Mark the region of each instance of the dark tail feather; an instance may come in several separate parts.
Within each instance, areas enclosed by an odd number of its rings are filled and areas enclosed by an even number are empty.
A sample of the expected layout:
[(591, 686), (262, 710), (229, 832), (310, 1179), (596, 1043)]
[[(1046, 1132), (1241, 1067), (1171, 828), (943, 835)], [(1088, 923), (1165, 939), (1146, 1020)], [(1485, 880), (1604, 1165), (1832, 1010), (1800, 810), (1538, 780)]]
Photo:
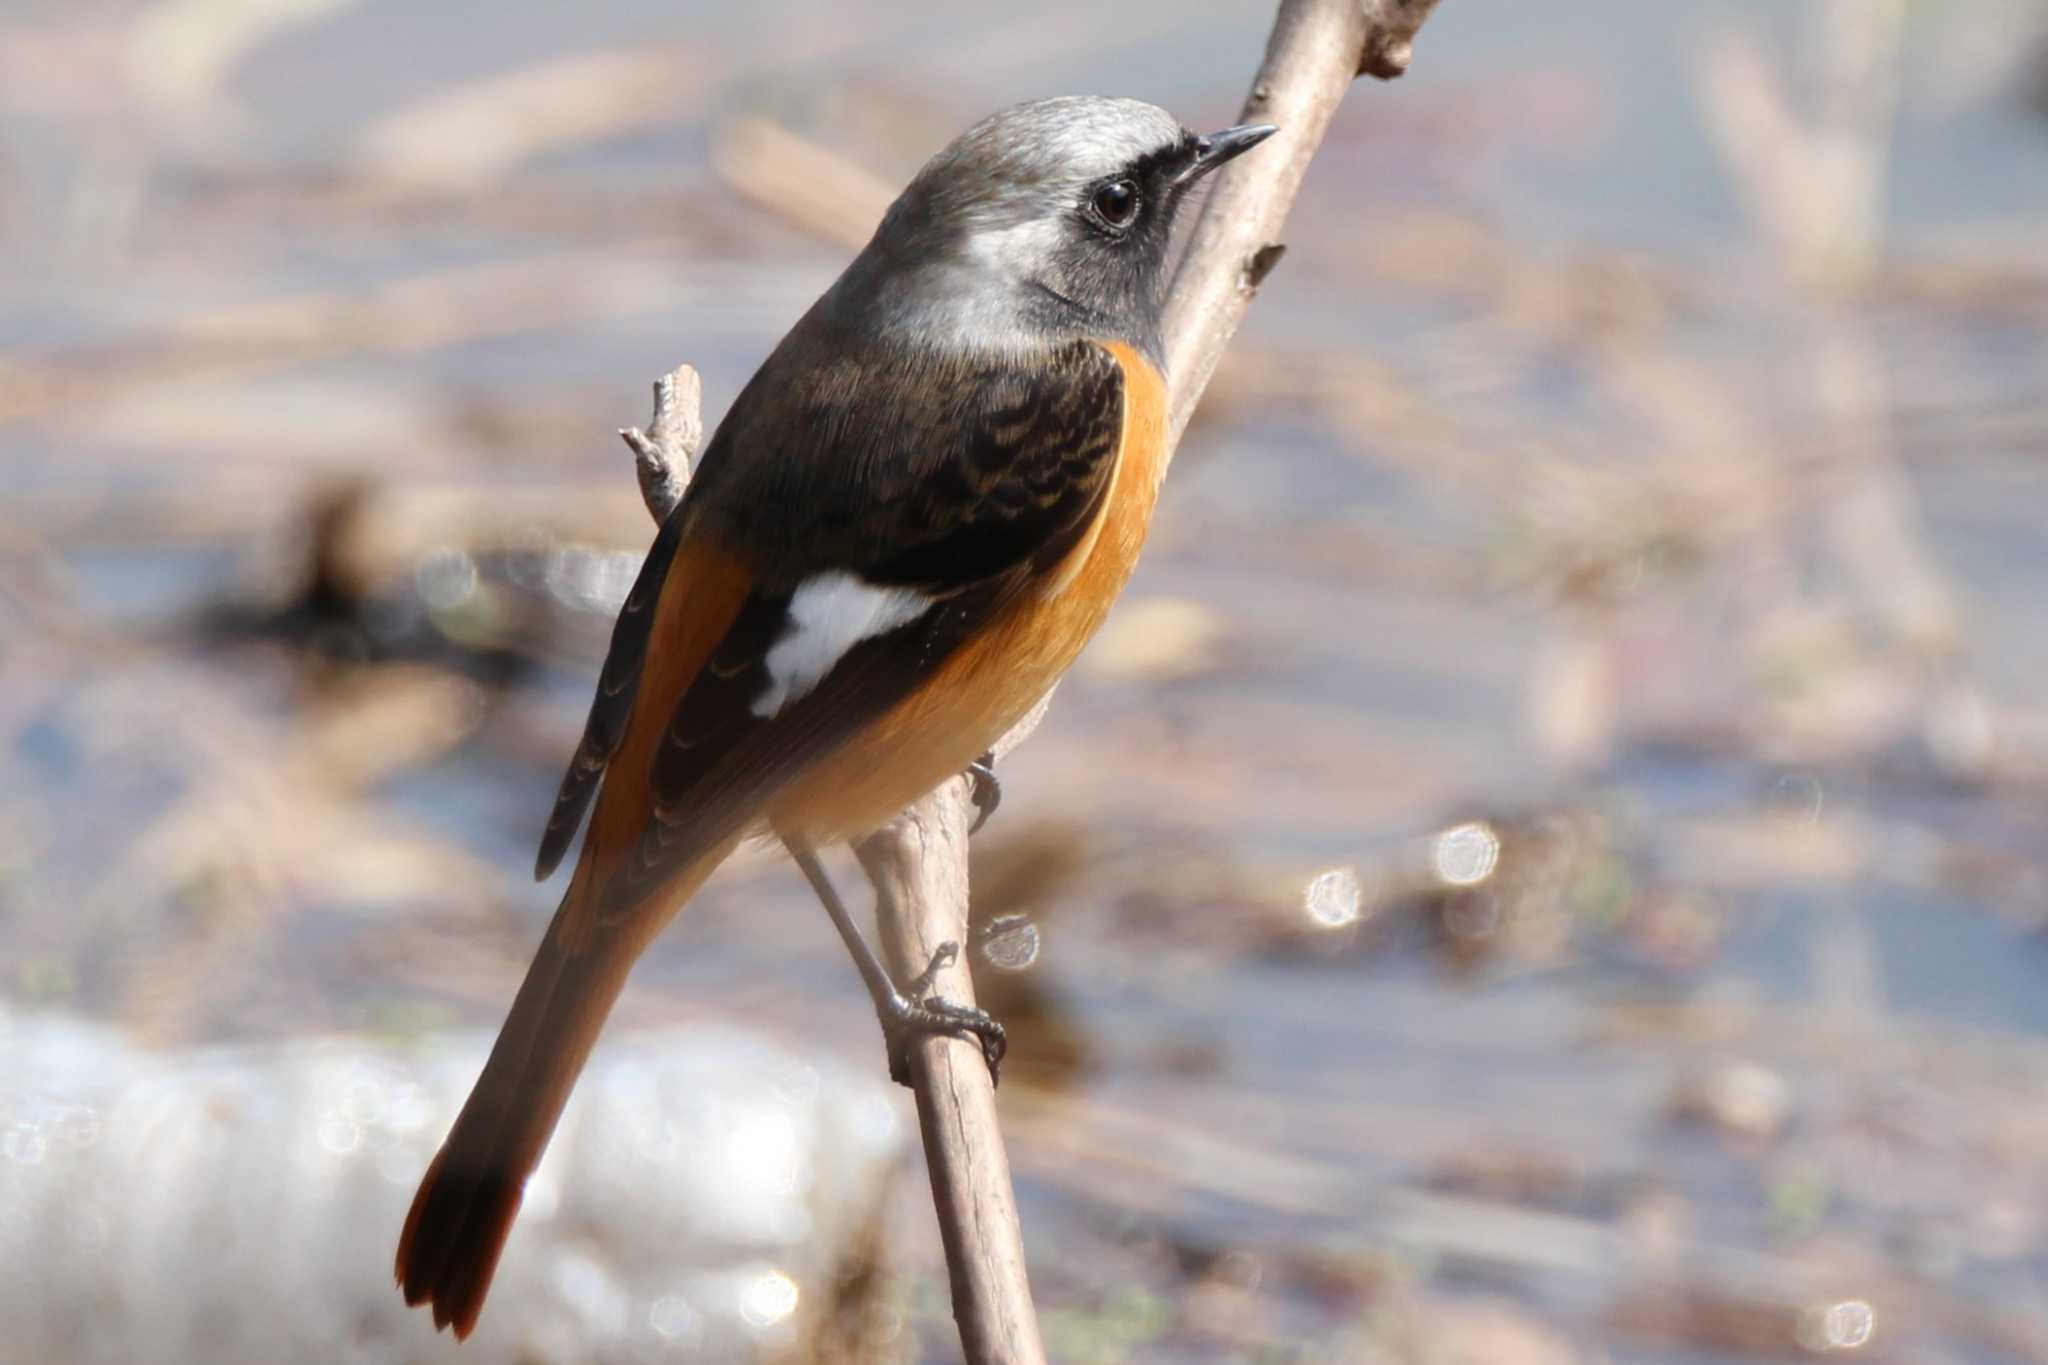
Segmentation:
[[(431, 1304), (436, 1327), (452, 1325), (458, 1339), (472, 1331), (523, 1196), (524, 1184), (542, 1156), (575, 1081), (638, 953), (652, 934), (631, 923), (599, 929), (576, 951), (565, 948), (565, 913), (558, 914), (527, 975), (482, 1074), (416, 1194), (402, 1232), (396, 1258), (396, 1276), (408, 1305)], [(666, 920), (644, 907), (632, 918)]]

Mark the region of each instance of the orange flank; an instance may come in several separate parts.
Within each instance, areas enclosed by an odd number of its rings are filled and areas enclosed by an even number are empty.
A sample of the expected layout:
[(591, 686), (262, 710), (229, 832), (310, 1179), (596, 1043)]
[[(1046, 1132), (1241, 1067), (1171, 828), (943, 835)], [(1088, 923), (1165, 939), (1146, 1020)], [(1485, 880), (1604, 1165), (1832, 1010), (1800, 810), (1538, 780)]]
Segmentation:
[[(588, 941), (604, 893), (624, 859), (631, 854), (650, 819), (651, 768), (672, 717), (706, 661), (737, 617), (753, 583), (748, 568), (730, 552), (685, 538), (663, 583), (650, 632), (651, 641), (622, 745), (608, 765), (584, 847), (562, 907), (564, 946), (574, 951)], [(658, 932), (702, 876), (680, 894), (665, 894), (666, 907), (649, 933)]]

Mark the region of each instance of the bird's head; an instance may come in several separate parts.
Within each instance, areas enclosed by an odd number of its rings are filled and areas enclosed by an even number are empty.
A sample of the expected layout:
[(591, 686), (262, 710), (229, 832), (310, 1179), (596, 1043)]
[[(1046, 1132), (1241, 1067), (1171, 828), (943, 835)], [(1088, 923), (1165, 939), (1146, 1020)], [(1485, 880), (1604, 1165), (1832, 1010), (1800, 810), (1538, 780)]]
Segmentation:
[(1017, 302), (1058, 330), (1099, 331), (1105, 323), (1157, 325), (1167, 248), (1177, 211), (1202, 178), (1272, 135), (1272, 125), (1241, 125), (1202, 137), (1163, 110), (1135, 99), (1061, 96), (1027, 103), (995, 113), (966, 131), (930, 160), (890, 209), (874, 241), (897, 269), (926, 267), (952, 290), (978, 291)]

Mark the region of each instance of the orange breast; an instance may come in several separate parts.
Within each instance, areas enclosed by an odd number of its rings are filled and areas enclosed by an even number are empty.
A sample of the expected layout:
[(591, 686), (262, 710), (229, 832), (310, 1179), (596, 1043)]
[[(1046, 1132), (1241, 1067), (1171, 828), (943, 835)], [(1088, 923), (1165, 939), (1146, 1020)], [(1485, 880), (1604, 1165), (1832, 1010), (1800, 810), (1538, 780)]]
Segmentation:
[(1121, 343), (1104, 342), (1125, 372), (1123, 423), (1112, 487), (1094, 526), (1038, 593), (1019, 602), (960, 650), (928, 681), (855, 742), (813, 771), (770, 810), (774, 828), (821, 842), (865, 834), (981, 755), (1052, 687), (1097, 630), (1132, 573), (1148, 529), (1166, 463), (1166, 393), (1161, 375), (1139, 352)]

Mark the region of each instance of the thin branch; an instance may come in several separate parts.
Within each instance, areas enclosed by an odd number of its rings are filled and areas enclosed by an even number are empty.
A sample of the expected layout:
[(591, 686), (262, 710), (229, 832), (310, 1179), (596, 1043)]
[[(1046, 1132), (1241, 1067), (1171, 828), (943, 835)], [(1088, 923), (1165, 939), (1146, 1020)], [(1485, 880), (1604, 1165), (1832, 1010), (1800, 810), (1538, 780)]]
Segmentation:
[(647, 430), (636, 427), (620, 429), (619, 434), (634, 454), (638, 481), (645, 505), (659, 527), (682, 500), (702, 438), (701, 379), (693, 367), (685, 363), (655, 383), (653, 416)]
[(1164, 326), (1166, 369), (1172, 385), (1170, 440), (1178, 442), (1257, 289), (1279, 260), (1281, 228), (1334, 113), (1357, 73), (1391, 79), (1406, 71), (1416, 33), (1440, 0), (1283, 0), (1261, 65), (1243, 108), (1242, 121), (1274, 123), (1281, 130), (1264, 146), (1220, 174), (1174, 275)]
[[(1336, 106), (1360, 71), (1388, 78), (1405, 70), (1415, 34), (1439, 0), (1282, 0), (1266, 55), (1245, 107), (1245, 121), (1271, 121), (1282, 128), (1270, 144), (1220, 174), (1175, 276), (1163, 334), (1171, 389), (1171, 442), (1177, 442), (1258, 285), (1278, 261), (1280, 229)], [(1014, 1197), (991, 1083), (977, 1047), (959, 1040), (933, 1036), (919, 1041), (912, 1050), (913, 1078), (931, 1182), (948, 1260), (955, 1316), (969, 1364), (1037, 1365), (1045, 1359), (1031, 1303)], [(877, 889), (884, 941), (900, 980), (914, 975), (941, 941), (963, 944), (963, 955), (937, 981), (945, 997), (970, 1004), (967, 832), (972, 810), (967, 781), (954, 778), (855, 848)], [(1007, 752), (1037, 725), (1043, 703), (997, 747)]]
[[(988, 1068), (979, 1049), (942, 1038), (920, 1041), (911, 1050), (911, 1080), (965, 1360), (974, 1364), (1041, 1365), (1045, 1358), (1031, 1297), (1020, 1223)], [(959, 943), (963, 951), (935, 978), (934, 991), (948, 1000), (971, 1005), (975, 999), (968, 961), (968, 830), (974, 815), (968, 782), (953, 779), (913, 806), (888, 827), (856, 845), (856, 853), (877, 891), (877, 916), (884, 948), (900, 981), (910, 963), (928, 963), (943, 942)]]
[[(1357, 74), (1396, 77), (1407, 67), (1415, 35), (1439, 0), (1282, 0), (1265, 57), (1245, 107), (1245, 120), (1279, 124), (1272, 145), (1221, 173), (1175, 274), (1163, 337), (1172, 397), (1170, 439), (1176, 445), (1255, 291), (1280, 258), (1279, 232), (1334, 110)], [(933, 1035), (916, 1041), (911, 1048), (912, 1083), (965, 1358), (972, 1365), (1043, 1365), (1045, 1356), (1031, 1299), (1019, 1220), (990, 1076), (978, 1045)], [(968, 782), (951, 779), (854, 848), (876, 890), (880, 936), (898, 980), (911, 980), (948, 940), (963, 950), (935, 979), (937, 994), (965, 1005), (974, 1001), (969, 961), (968, 829), (974, 813)], [(686, 366), (656, 386), (655, 418), (648, 432), (621, 431), (635, 454), (643, 497), (658, 522), (679, 502), (700, 437), (697, 375)], [(999, 755), (1015, 747), (1043, 718), (1048, 696), (997, 745)]]

